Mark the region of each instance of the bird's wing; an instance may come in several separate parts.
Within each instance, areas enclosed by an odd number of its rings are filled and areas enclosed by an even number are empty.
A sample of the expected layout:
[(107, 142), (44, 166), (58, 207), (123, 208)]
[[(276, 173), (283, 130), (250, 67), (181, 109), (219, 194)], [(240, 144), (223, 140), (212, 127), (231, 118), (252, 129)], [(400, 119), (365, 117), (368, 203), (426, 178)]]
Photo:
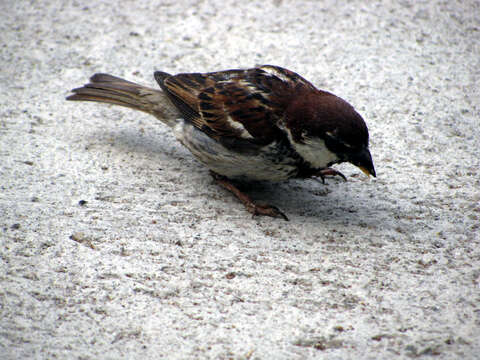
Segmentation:
[(161, 87), (168, 95), (185, 119), (213, 138), (218, 139), (226, 138), (250, 141), (257, 144), (267, 144), (277, 139), (281, 131), (278, 124), (283, 118), (285, 109), (294, 93), (297, 86), (303, 86), (314, 87), (310, 83), (295, 73), (279, 67), (267, 65), (261, 67), (244, 70), (231, 70), (209, 73), (185, 73), (172, 76), (158, 71), (155, 76)]

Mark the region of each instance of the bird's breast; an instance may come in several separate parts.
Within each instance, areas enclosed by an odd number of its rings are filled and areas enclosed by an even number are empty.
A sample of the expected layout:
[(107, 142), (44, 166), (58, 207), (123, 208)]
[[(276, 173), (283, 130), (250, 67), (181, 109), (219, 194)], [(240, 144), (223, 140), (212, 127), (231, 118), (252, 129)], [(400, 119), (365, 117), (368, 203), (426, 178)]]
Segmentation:
[(236, 151), (226, 147), (194, 126), (185, 121), (180, 121), (173, 130), (176, 137), (198, 160), (204, 164), (211, 170), (232, 179), (280, 181), (296, 177), (299, 171), (299, 160), (298, 155), (282, 142), (273, 142), (265, 146), (252, 145), (251, 151)]

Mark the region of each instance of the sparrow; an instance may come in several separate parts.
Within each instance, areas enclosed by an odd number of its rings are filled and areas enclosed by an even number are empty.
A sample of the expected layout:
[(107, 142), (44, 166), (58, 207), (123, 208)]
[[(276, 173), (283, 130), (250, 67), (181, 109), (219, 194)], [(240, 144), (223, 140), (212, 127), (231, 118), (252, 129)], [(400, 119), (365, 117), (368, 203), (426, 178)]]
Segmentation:
[(348, 161), (362, 170), (367, 176), (376, 175), (369, 147), (369, 135), (366, 123), (349, 103), (329, 92), (318, 89), (308, 81), (294, 72), (277, 66), (264, 65), (255, 68), (230, 70), (206, 73), (183, 73), (172, 75), (158, 70), (153, 74), (161, 89), (155, 89), (134, 83), (108, 74), (98, 73), (92, 76), (89, 83), (73, 90), (67, 100), (109, 103), (143, 111), (156, 117), (169, 127), (178, 141), (188, 149), (196, 159), (207, 166), (217, 183), (233, 193), (253, 215), (263, 215), (288, 219), (277, 207), (256, 202), (237, 188), (236, 180), (282, 181), (294, 178), (314, 178), (324, 180), (326, 176), (339, 176), (346, 180), (345, 176), (330, 166)]

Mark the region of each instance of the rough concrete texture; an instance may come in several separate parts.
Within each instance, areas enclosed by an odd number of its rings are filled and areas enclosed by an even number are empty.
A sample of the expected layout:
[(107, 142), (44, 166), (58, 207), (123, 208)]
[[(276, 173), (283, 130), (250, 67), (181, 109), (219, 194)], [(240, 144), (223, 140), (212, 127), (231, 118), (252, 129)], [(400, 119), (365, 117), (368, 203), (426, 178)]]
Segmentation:
[[(0, 350), (2, 359), (160, 359), (242, 359), (382, 359), (405, 358), (474, 359), (480, 355), (480, 177), (480, 2), (471, 0), (461, 1), (206, 1), (10, 1), (0, 1)], [(349, 178), (347, 183), (333, 178), (325, 185), (312, 180), (254, 184), (248, 190), (254, 198), (273, 203), (289, 215), (291, 222), (269, 218), (252, 218), (235, 198), (212, 182), (207, 170), (176, 142), (165, 126), (146, 114), (99, 104), (65, 102), (70, 88), (81, 86), (94, 72), (107, 72), (156, 87), (153, 70), (173, 72), (210, 71), (268, 63), (283, 66), (300, 73), (319, 87), (335, 93), (353, 104), (368, 122), (378, 179), (369, 180), (350, 164), (338, 166)]]

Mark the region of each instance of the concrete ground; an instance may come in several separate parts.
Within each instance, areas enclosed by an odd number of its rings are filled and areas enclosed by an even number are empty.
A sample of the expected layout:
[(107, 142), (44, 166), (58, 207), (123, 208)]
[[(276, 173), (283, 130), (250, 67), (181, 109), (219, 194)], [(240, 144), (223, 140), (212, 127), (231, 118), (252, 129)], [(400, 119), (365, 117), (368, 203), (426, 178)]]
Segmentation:
[[(480, 355), (480, 5), (479, 1), (295, 1), (291, 0), (225, 1), (31, 1), (3, 0), (0, 8), (0, 359), (392, 359), (403, 358), (478, 359)], [(324, 185), (312, 180), (253, 184), (248, 192), (256, 199), (271, 202), (288, 214), (291, 221), (251, 217), (237, 200), (213, 182), (206, 169), (189, 154), (155, 118), (126, 109), (89, 103), (71, 103), (64, 100), (72, 88), (80, 86), (95, 72), (106, 72), (155, 87), (153, 70), (172, 72), (210, 71), (259, 65), (276, 64), (298, 72), (320, 88), (334, 92), (354, 105), (367, 121), (378, 178), (369, 180), (350, 164), (337, 166), (348, 178), (348, 183), (333, 178)]]

